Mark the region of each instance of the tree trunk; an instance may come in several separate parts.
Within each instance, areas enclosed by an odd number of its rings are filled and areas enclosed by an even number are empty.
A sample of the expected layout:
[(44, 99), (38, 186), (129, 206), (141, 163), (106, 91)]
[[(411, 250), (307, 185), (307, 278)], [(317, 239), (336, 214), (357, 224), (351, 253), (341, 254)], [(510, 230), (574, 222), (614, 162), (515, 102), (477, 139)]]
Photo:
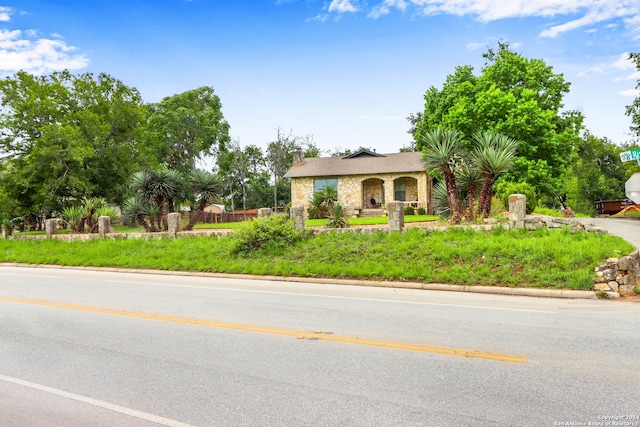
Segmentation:
[(479, 202), (478, 207), (478, 216), (483, 216), (481, 217), (486, 218), (489, 216), (491, 208), (492, 189), (495, 177), (488, 175), (484, 175), (484, 179)]
[(146, 232), (154, 232), (156, 231), (152, 221), (151, 224), (147, 223), (147, 222), (144, 217), (142, 217), (142, 216), (138, 218), (138, 223), (144, 228)]
[(277, 177), (274, 173), (274, 213), (277, 213)]
[(202, 199), (203, 200), (200, 200), (197, 208), (193, 214), (192, 214), (189, 222), (185, 228), (185, 230), (192, 230), (195, 224), (199, 221), (202, 216), (204, 209), (206, 206), (206, 200)]
[(451, 216), (455, 224), (460, 224), (460, 212), (459, 205), (458, 192), (454, 174), (448, 169), (444, 171), (446, 188), (450, 211)]
[(476, 190), (475, 185), (470, 185), (468, 189), (468, 212), (470, 222), (475, 220), (474, 210), (475, 192)]
[(155, 200), (159, 210), (159, 213), (157, 221), (157, 226), (158, 230), (162, 230), (167, 231), (168, 229), (168, 224), (165, 212), (164, 200), (163, 197), (156, 197), (156, 199)]

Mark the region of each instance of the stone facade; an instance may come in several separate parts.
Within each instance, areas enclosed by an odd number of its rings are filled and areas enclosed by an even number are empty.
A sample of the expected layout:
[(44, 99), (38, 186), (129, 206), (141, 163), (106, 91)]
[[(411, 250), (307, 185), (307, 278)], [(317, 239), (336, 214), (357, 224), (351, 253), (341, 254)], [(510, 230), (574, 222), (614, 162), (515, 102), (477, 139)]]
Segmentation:
[[(394, 183), (396, 179), (406, 178), (405, 198), (404, 203), (411, 203), (417, 207), (423, 207), (428, 212), (433, 212), (432, 197), (432, 182), (429, 176), (424, 172), (417, 173), (378, 174), (366, 175), (340, 176), (336, 177), (338, 181), (338, 203), (342, 205), (347, 216), (355, 216), (359, 209), (371, 208), (370, 199), (375, 199), (377, 203), (384, 204), (394, 201)], [(308, 200), (314, 191), (314, 177), (309, 177), (291, 179), (292, 207), (300, 207), (308, 208)]]

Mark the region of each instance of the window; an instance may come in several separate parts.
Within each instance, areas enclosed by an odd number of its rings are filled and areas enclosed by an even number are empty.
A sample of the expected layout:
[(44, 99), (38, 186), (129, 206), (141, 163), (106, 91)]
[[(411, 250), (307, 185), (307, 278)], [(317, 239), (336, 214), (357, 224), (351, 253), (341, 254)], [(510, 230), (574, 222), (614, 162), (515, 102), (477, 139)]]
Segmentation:
[(394, 181), (394, 200), (399, 201), (405, 201), (406, 197), (406, 179), (404, 178), (399, 178)]
[(329, 178), (325, 179), (315, 179), (314, 182), (314, 193), (324, 190), (327, 186), (331, 186), (335, 189), (337, 194), (338, 185), (338, 181), (337, 178)]

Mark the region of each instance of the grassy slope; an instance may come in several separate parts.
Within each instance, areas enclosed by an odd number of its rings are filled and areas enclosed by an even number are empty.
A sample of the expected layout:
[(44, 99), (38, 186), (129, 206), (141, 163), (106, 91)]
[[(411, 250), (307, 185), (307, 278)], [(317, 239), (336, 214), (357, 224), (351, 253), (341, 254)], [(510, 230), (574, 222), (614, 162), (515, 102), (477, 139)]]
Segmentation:
[(197, 237), (172, 240), (163, 239), (101, 240), (68, 243), (55, 240), (35, 241), (0, 241), (0, 261), (39, 264), (51, 264), (85, 266), (110, 266), (172, 270), (199, 271), (311, 277), (330, 277), (381, 280), (401, 280), (471, 285), (592, 289), (593, 267), (608, 257), (626, 255), (632, 251), (632, 246), (615, 236), (542, 230), (534, 232), (497, 230), (493, 232), (478, 232), (459, 230), (426, 233), (421, 230), (413, 229), (403, 233), (346, 234), (338, 233), (322, 234), (276, 253), (255, 252), (249, 255), (230, 255), (228, 239)]

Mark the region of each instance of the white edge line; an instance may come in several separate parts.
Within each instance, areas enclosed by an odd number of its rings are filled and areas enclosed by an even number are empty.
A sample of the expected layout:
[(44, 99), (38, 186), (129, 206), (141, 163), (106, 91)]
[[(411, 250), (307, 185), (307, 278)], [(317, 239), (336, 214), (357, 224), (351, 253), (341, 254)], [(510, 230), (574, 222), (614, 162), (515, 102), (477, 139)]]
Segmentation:
[(0, 374), (0, 380), (19, 385), (51, 394), (80, 402), (134, 417), (136, 418), (170, 427), (194, 427), (192, 425), (151, 414), (102, 401), (88, 397), (79, 395), (50, 387), (30, 382), (16, 378)]

